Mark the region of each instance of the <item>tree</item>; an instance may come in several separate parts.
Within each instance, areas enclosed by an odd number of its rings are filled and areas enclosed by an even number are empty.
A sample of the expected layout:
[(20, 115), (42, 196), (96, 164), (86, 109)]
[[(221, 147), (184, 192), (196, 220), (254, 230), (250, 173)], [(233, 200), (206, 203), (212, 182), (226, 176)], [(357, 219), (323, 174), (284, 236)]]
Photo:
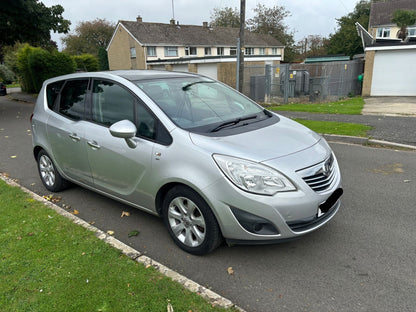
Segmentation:
[(254, 10), (255, 16), (247, 21), (248, 30), (258, 33), (264, 34), (268, 34), (272, 36), (285, 46), (285, 61), (293, 61), (296, 54), (295, 50), (294, 41), (294, 37), (293, 32), (290, 32), (288, 26), (284, 23), (284, 19), (289, 16), (290, 16), (290, 12), (286, 10), (283, 6), (275, 6), (268, 8), (261, 4), (257, 4), (257, 6)]
[(354, 11), (343, 17), (337, 20), (339, 28), (335, 34), (331, 34), (328, 43), (327, 50), (329, 54), (344, 54), (350, 56), (357, 54), (363, 53), (362, 42), (360, 38), (357, 34), (355, 23), (358, 22), (362, 25), (368, 25), (370, 12), (371, 0), (362, 0), (356, 4)]
[(392, 22), (397, 24), (400, 28), (400, 30), (398, 33), (397, 37), (403, 40), (407, 37), (407, 26), (414, 25), (416, 21), (416, 10), (395, 10), (393, 14)]
[(328, 43), (328, 39), (319, 35), (310, 35), (298, 42), (296, 46), (297, 51), (300, 57), (299, 60), (303, 59), (307, 57), (313, 56), (328, 55), (326, 47)]
[(222, 27), (228, 27), (239, 28), (240, 26), (240, 13), (238, 9), (236, 8), (226, 7), (224, 8), (214, 8), (213, 13), (211, 13), (211, 23), (213, 26)]
[(75, 29), (75, 34), (69, 34), (65, 36), (62, 40), (65, 45), (65, 52), (73, 55), (88, 54), (92, 54), (98, 56), (100, 48), (106, 48), (111, 40), (115, 27), (115, 25), (104, 19), (97, 19), (93, 21), (88, 21), (79, 23)]
[(50, 43), (50, 31), (61, 33), (66, 33), (69, 31), (70, 21), (63, 18), (64, 8), (60, 5), (55, 5), (47, 8), (43, 3), (38, 0), (2, 0), (0, 15), (0, 48), (7, 45), (13, 45), (17, 42), (26, 42), (35, 46), (48, 46)]

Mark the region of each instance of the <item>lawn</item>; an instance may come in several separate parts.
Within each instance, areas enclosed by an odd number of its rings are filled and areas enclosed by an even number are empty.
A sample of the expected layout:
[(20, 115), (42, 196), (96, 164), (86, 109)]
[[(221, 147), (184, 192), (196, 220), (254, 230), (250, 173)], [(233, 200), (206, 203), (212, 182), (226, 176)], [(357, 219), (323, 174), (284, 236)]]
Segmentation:
[(364, 101), (362, 97), (355, 97), (348, 99), (344, 100), (335, 102), (321, 103), (299, 103), (282, 105), (274, 106), (268, 108), (275, 111), (294, 111), (315, 113), (334, 114), (340, 114), (357, 115), (361, 114), (364, 105)]
[(201, 297), (184, 289), (181, 285), (162, 275), (152, 267), (146, 267), (128, 258), (96, 237), (93, 233), (77, 225), (29, 196), (18, 188), (9, 186), (0, 178), (0, 213), (1, 217), (0, 238), (0, 312), (15, 311), (167, 311), (168, 300), (175, 311), (226, 311), (219, 308), (214, 308)]
[(299, 122), (317, 133), (326, 134), (346, 135), (350, 136), (367, 137), (367, 132), (373, 128), (365, 125), (350, 123), (346, 123), (330, 121), (320, 121), (299, 119), (295, 119), (295, 121)]

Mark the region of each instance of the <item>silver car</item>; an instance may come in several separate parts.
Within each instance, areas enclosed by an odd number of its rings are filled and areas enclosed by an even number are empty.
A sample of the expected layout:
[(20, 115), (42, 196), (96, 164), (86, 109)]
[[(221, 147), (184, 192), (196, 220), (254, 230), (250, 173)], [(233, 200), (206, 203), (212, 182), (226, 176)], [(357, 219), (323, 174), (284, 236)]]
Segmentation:
[(222, 83), (196, 74), (159, 71), (140, 71), (132, 70), (73, 74), (46, 80), (38, 97), (32, 118), (33, 150), (42, 182), (49, 191), (59, 192), (72, 182), (148, 212), (162, 217), (172, 238), (179, 247), (192, 254), (206, 254), (219, 246), (224, 238), (229, 244), (248, 243), (266, 243), (293, 238), (314, 231), (332, 219), (339, 209), (342, 192), (340, 173), (336, 158), (326, 141), (319, 135), (299, 124), (269, 111)]

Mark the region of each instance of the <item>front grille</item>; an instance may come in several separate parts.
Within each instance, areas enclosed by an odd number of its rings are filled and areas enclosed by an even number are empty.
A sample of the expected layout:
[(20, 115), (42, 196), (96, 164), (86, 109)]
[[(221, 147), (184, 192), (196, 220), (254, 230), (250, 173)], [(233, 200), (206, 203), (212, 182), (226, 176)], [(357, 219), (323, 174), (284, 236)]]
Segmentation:
[(308, 169), (305, 172), (307, 176), (302, 177), (305, 182), (316, 192), (321, 192), (326, 190), (330, 187), (336, 176), (336, 172), (334, 162), (334, 157), (331, 153), (331, 155), (325, 162)]

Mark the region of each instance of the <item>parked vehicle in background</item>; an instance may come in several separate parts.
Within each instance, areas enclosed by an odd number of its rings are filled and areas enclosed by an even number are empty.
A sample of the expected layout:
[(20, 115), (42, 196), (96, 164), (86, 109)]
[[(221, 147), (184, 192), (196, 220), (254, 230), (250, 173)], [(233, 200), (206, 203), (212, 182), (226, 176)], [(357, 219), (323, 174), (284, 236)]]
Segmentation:
[(4, 83), (0, 82), (0, 95), (4, 95), (3, 96), (7, 95), (7, 91), (6, 86)]
[(42, 182), (48, 190), (56, 192), (64, 189), (70, 181), (120, 201), (162, 217), (172, 238), (179, 247), (192, 254), (205, 254), (217, 248), (224, 238), (230, 243), (267, 243), (297, 237), (317, 229), (334, 217), (340, 206), (341, 177), (336, 158), (326, 141), (314, 132), (295, 122), (266, 110), (231, 88), (219, 82), (197, 74), (157, 71), (134, 71), (122, 71), (83, 73), (62, 76), (45, 81), (39, 94), (32, 118), (33, 150)]

